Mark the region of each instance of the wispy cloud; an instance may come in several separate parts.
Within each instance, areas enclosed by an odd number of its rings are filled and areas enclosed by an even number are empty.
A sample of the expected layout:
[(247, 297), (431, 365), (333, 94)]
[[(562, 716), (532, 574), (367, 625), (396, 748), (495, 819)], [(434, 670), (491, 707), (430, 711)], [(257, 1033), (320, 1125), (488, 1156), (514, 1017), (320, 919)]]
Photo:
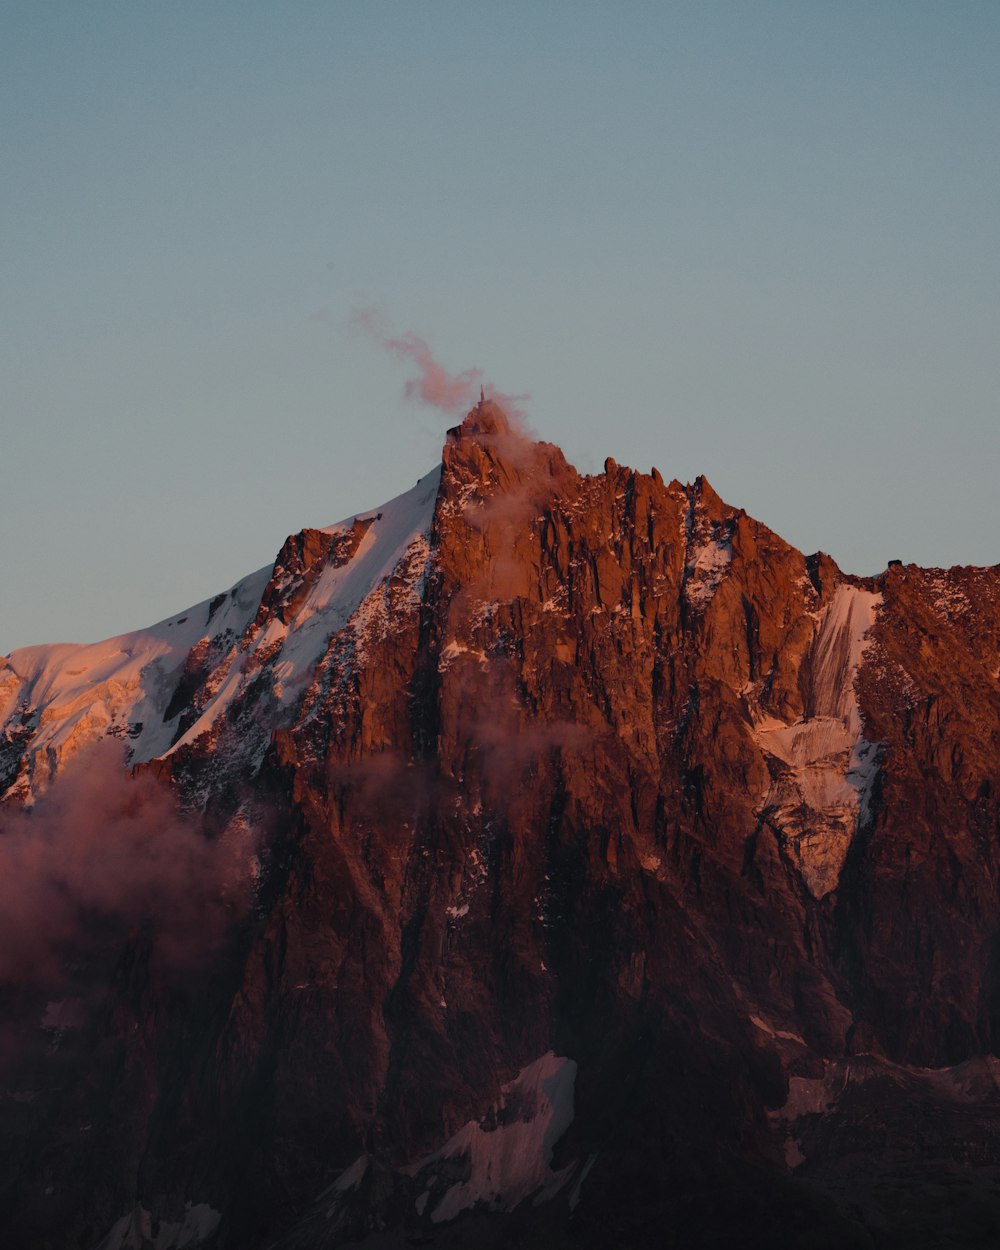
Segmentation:
[(398, 336), (392, 334), (380, 310), (372, 306), (354, 308), (351, 318), (353, 328), (366, 334), (393, 356), (411, 365), (415, 371), (405, 384), (404, 393), (408, 398), (437, 409), (450, 416), (463, 415), (478, 400), (481, 386), (486, 396), (501, 405), (510, 417), (520, 417), (520, 405), (528, 399), (527, 395), (506, 395), (496, 389), (486, 378), (482, 369), (474, 367), (455, 373), (448, 370), (436, 359), (428, 343), (418, 335), (410, 331)]
[(242, 914), (249, 899), (250, 848), (225, 840), (209, 841), (195, 824), (180, 814), (168, 789), (150, 776), (131, 778), (123, 768), (121, 756), (113, 744), (101, 744), (75, 759), (30, 812), (7, 808), (0, 815), (0, 985), (60, 982), (68, 956), (78, 962), (92, 941), (124, 936), (135, 925), (149, 932), (157, 958), (168, 968), (184, 968), (208, 955), (236, 915)]

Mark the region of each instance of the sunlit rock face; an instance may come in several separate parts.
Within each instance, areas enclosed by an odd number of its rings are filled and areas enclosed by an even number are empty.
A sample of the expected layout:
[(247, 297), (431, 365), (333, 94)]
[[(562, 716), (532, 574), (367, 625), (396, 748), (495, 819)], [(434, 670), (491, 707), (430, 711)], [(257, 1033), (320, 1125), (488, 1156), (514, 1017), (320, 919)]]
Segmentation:
[[(318, 1250), (339, 1245), (662, 1247), (666, 1228), (677, 1245), (942, 1245), (957, 1227), (968, 1245), (1000, 1215), (997, 1196), (998, 854), (1000, 759), (1000, 576), (996, 569), (892, 569), (874, 580), (846, 576), (824, 555), (806, 557), (698, 480), (687, 486), (616, 465), (586, 477), (484, 400), (447, 437), (440, 467), (382, 508), (288, 538), (275, 561), (216, 597), (148, 629), (90, 646), (28, 647), (0, 663), (0, 776), (7, 812), (44, 827), (46, 799), (99, 740), (170, 799), (254, 886), (249, 904), (229, 907), (230, 927), (183, 976), (161, 958), (156, 915), (124, 932), (91, 914), (73, 930), (60, 975), (4, 988), (10, 1043), (3, 1048), (2, 1240), (10, 1245)], [(40, 884), (55, 871), (38, 856)]]

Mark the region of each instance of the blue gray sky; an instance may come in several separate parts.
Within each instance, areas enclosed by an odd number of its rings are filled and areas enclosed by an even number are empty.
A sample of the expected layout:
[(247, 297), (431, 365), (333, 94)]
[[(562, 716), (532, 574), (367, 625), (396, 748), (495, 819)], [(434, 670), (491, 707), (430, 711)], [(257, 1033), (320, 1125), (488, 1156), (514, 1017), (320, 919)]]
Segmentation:
[(421, 334), (448, 369), (480, 368), (504, 392), (528, 392), (528, 421), (584, 471), (598, 471), (605, 457), (686, 481), (703, 472), (720, 492), (806, 551), (825, 549), (850, 572), (877, 572), (891, 556), (933, 565), (1000, 561), (1000, 378), (1000, 6), (991, 0), (787, 0), (594, 3), (298, 2), (12, 0), (0, 15), (0, 415), (0, 653), (31, 642), (90, 640), (147, 624), (207, 596), (271, 559), (288, 532), (341, 519), (404, 491), (437, 460), (448, 417), (403, 398), (407, 367), (349, 325), (353, 306), (377, 305), (394, 331)]

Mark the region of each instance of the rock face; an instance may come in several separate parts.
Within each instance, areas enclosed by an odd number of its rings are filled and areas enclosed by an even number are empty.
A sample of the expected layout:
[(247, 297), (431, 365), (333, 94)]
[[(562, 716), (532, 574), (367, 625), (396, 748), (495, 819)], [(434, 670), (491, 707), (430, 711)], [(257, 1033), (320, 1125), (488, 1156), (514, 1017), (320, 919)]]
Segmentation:
[(75, 949), (39, 1028), (39, 986), (4, 990), (13, 1043), (4, 1055), (2, 1238), (7, 1245), (318, 1250), (343, 1244), (549, 1247), (994, 1245), (1000, 1235), (1000, 795), (1000, 570), (893, 568), (875, 580), (846, 576), (824, 555), (805, 557), (698, 480), (688, 487), (607, 463), (603, 475), (579, 476), (555, 447), (528, 439), (487, 401), (448, 434), (440, 470), (376, 513), (288, 538), (275, 564), (176, 619), (95, 647), (28, 648), (0, 666), (0, 776), (9, 812), (56, 792), (66, 763), (98, 738), (115, 737), (133, 771), (160, 779), (208, 838), (243, 847), (257, 880), (252, 904), (193, 973), (163, 972), (154, 933), (133, 929), (84, 957)]

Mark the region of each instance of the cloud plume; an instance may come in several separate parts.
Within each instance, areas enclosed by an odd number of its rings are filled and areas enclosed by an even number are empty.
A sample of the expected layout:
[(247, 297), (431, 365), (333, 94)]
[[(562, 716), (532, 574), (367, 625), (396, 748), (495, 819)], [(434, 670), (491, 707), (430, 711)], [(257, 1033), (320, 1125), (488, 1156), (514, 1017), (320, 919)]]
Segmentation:
[(487, 381), (481, 368), (470, 368), (458, 373), (449, 372), (435, 357), (426, 341), (411, 331), (395, 337), (388, 329), (383, 316), (376, 307), (357, 307), (352, 311), (351, 324), (353, 328), (366, 334), (393, 356), (409, 364), (415, 371), (405, 384), (404, 393), (407, 398), (437, 409), (450, 416), (463, 415), (478, 400), (481, 386), (486, 397), (494, 400), (512, 417), (521, 417), (520, 406), (528, 399), (528, 395), (504, 395)]

